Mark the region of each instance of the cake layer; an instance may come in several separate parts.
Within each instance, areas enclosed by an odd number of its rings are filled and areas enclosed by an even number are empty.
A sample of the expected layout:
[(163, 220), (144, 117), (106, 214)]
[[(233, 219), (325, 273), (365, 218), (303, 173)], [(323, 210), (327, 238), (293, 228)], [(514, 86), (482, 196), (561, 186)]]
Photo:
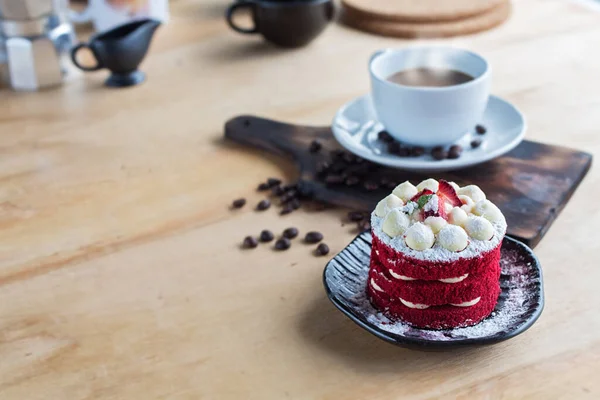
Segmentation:
[(495, 307), (500, 291), (499, 282), (493, 287), (488, 289), (489, 291), (483, 295), (477, 303), (468, 307), (461, 307), (449, 305), (435, 306), (424, 309), (409, 308), (397, 299), (392, 299), (384, 293), (373, 290), (369, 284), (367, 287), (367, 292), (372, 303), (376, 308), (380, 310), (391, 319), (396, 320), (401, 320), (409, 324), (419, 328), (442, 329), (461, 327), (475, 325), (489, 315)]
[(500, 267), (498, 262), (488, 265), (488, 269), (481, 271), (476, 274), (470, 274), (462, 281), (455, 283), (446, 283), (438, 281), (417, 280), (409, 281), (394, 278), (390, 273), (376, 258), (372, 258), (369, 273), (369, 285), (373, 286), (375, 291), (383, 291), (392, 299), (402, 299), (411, 303), (422, 304), (433, 306), (464, 303), (480, 297), (499, 284)]
[(379, 260), (383, 267), (399, 276), (409, 277), (414, 279), (427, 280), (435, 280), (453, 278), (459, 277), (468, 274), (474, 276), (482, 276), (499, 264), (501, 243), (491, 250), (469, 258), (461, 258), (446, 262), (417, 259), (406, 255), (392, 248), (383, 242), (373, 232), (372, 251), (371, 258)]

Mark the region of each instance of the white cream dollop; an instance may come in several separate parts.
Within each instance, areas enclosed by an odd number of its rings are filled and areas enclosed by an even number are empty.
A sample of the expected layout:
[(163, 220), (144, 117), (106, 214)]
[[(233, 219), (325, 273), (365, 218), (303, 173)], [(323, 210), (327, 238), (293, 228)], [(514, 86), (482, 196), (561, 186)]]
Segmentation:
[(494, 235), (494, 229), (491, 223), (486, 219), (482, 217), (476, 216), (470, 216), (464, 226), (465, 230), (472, 238), (479, 240), (490, 240)]
[(416, 187), (418, 191), (421, 191), (425, 189), (428, 189), (435, 193), (437, 192), (439, 187), (439, 183), (435, 179), (429, 178), (419, 183)]
[(476, 203), (473, 209), (473, 214), (483, 217), (491, 222), (496, 222), (503, 221), (504, 217), (502, 213), (498, 207), (490, 201), (485, 199)]
[(410, 224), (410, 220), (408, 216), (404, 213), (398, 209), (392, 209), (386, 216), (382, 224), (382, 229), (384, 233), (393, 238), (402, 235), (406, 231)]
[(462, 209), (458, 207), (453, 207), (448, 216), (448, 222), (451, 224), (459, 226), (463, 226), (466, 222), (468, 220), (468, 216), (466, 212)]
[(443, 227), (447, 225), (447, 222), (444, 218), (435, 216), (430, 216), (425, 219), (424, 223), (429, 226), (432, 230), (434, 234), (437, 234)]
[(460, 186), (454, 182), (452, 181), (453, 182), (448, 182), (450, 186), (452, 186), (457, 193), (460, 188)]
[(478, 186), (474, 185), (469, 185), (459, 189), (457, 193), (459, 195), (465, 195), (469, 197), (476, 203), (479, 201), (486, 199), (486, 195), (485, 194)]
[(468, 237), (467, 233), (462, 227), (455, 225), (447, 225), (440, 231), (437, 237), (437, 241), (441, 246), (450, 251), (456, 252), (464, 250), (468, 245)]
[(435, 236), (432, 231), (430, 227), (418, 221), (407, 229), (405, 235), (405, 239), (406, 245), (412, 249), (420, 251), (428, 249), (432, 247), (435, 241)]
[(375, 209), (375, 213), (377, 216), (382, 218), (386, 216), (390, 210), (404, 206), (404, 201), (394, 194), (390, 194), (378, 203)]
[(393, 190), (393, 194), (401, 199), (405, 202), (407, 202), (419, 192), (416, 187), (407, 180), (399, 185)]
[(413, 303), (405, 300), (401, 298), (399, 298), (402, 303), (407, 307), (415, 309), (425, 309), (429, 308), (429, 306), (424, 304)]
[(475, 204), (475, 202), (469, 197), (465, 195), (459, 195), (458, 197), (461, 202), (462, 202), (462, 206), (460, 208), (464, 210), (467, 213), (471, 213)]
[(472, 306), (476, 304), (480, 301), (481, 297), (478, 297), (472, 300), (461, 303), (451, 303), (451, 305), (458, 307), (468, 307)]

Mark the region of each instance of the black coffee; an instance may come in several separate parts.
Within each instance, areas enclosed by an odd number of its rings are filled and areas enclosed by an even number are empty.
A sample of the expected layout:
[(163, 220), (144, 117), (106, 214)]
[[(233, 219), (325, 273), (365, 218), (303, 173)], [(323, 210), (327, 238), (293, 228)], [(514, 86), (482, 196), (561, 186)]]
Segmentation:
[(402, 70), (393, 74), (387, 78), (388, 81), (402, 85), (409, 86), (434, 87), (442, 87), (462, 84), (470, 81), (474, 79), (472, 76), (456, 70), (437, 68), (415, 68), (413, 69)]

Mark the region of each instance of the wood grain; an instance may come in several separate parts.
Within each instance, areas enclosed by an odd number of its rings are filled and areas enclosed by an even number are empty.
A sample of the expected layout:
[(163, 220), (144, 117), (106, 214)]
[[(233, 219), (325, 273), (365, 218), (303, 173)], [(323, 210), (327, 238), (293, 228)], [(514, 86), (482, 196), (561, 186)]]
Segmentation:
[[(535, 250), (544, 268), (546, 307), (540, 320), (522, 336), (494, 346), (428, 354), (396, 348), (362, 331), (335, 309), (326, 298), (320, 278), (326, 259), (312, 256), (312, 248), (296, 243), (285, 253), (275, 253), (267, 245), (248, 252), (237, 248), (244, 236), (268, 228), (278, 233), (289, 226), (322, 231), (333, 253), (339, 251), (356, 235), (351, 226), (339, 226), (343, 210), (312, 213), (302, 210), (282, 218), (273, 210), (258, 214), (250, 207), (263, 197), (255, 192), (256, 184), (271, 175), (295, 180), (296, 169), (287, 159), (222, 141), (224, 122), (238, 114), (260, 115), (301, 125), (327, 126), (340, 105), (370, 90), (366, 62), (374, 50), (418, 43), (366, 35), (333, 23), (309, 48), (286, 52), (230, 31), (222, 18), (227, 2), (220, 0), (171, 0), (171, 22), (160, 29), (142, 68), (149, 75), (146, 83), (130, 90), (110, 90), (102, 86), (106, 73), (76, 74), (59, 90), (22, 94), (0, 91), (0, 400), (181, 399), (425, 399), (454, 398), (599, 399), (600, 340), (598, 244), (600, 173), (595, 165)], [(568, 1), (516, 0), (510, 21), (480, 36), (436, 42), (466, 47), (484, 55), (494, 67), (493, 93), (515, 103), (528, 119), (527, 139), (599, 153), (600, 15)], [(249, 205), (235, 214), (228, 209), (231, 199), (247, 196)]]

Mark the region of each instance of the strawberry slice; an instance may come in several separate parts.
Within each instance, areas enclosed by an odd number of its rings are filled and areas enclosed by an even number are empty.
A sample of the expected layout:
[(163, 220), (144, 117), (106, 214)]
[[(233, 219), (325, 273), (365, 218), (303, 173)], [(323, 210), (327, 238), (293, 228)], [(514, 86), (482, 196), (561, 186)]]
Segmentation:
[(432, 195), (435, 193), (428, 189), (424, 189), (411, 198), (410, 201), (417, 202), (420, 197), (427, 195)]
[[(450, 204), (454, 207), (460, 207), (462, 204), (455, 190), (448, 182), (444, 180), (439, 180), (439, 187), (437, 193), (438, 197), (442, 200)], [(443, 202), (440, 202), (441, 207), (443, 210)]]

